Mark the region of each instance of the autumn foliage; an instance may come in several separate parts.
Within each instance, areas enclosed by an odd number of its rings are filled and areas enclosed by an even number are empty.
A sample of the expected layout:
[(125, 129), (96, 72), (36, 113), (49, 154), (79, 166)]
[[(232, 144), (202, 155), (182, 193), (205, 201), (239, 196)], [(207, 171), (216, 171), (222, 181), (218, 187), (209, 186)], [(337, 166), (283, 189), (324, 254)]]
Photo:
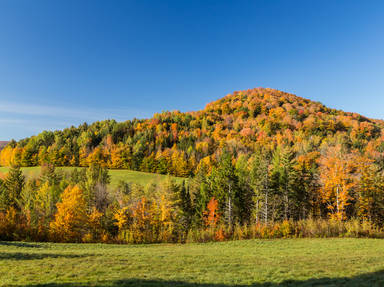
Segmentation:
[(210, 201), (209, 201), (207, 205), (207, 209), (204, 213), (204, 215), (205, 225), (208, 227), (215, 227), (218, 222), (219, 218), (220, 218), (218, 212), (218, 202), (213, 196)]
[(331, 218), (339, 220), (342, 220), (346, 218), (346, 209), (353, 198), (352, 195), (353, 188), (356, 183), (352, 177), (356, 162), (352, 155), (346, 155), (342, 150), (340, 145), (329, 150), (326, 156), (322, 158), (320, 172), (321, 180), (323, 184), (321, 188), (321, 196), (323, 201), (327, 206)]
[[(17, 167), (0, 176), (0, 237), (10, 239), (23, 239), (88, 242), (119, 242), (136, 243), (223, 240), (233, 238), (268, 238), (298, 236), (323, 236), (353, 234), (378, 234), (384, 225), (384, 122), (326, 107), (320, 103), (272, 89), (258, 88), (236, 92), (209, 104), (201, 111), (182, 113), (177, 111), (155, 114), (152, 118), (119, 122), (109, 120), (53, 132), (45, 131), (38, 135), (18, 141), (12, 141), (0, 151), (0, 166), (44, 166), (39, 177), (26, 179)], [(107, 168), (130, 169), (189, 178), (182, 186), (170, 180), (139, 186), (124, 182), (111, 189)], [(65, 174), (54, 169), (60, 166), (84, 167)], [(325, 222), (336, 229), (325, 233)]]
[(291, 145), (299, 156), (305, 155), (324, 147), (335, 145), (341, 138), (347, 146), (347, 154), (353, 149), (361, 151), (367, 150), (374, 158), (381, 154), (383, 122), (366, 118), (357, 114), (343, 112), (328, 108), (319, 103), (276, 90), (258, 88), (234, 93), (207, 105), (205, 109), (196, 112), (182, 113), (177, 111), (155, 114), (153, 118), (145, 120), (135, 120), (118, 123), (112, 120), (87, 124), (59, 131), (51, 132), (45, 131), (39, 135), (16, 142), (11, 142), (0, 152), (0, 165), (36, 166), (48, 162), (57, 166), (88, 166), (95, 164), (111, 168), (122, 168), (183, 176), (195, 175), (200, 161), (209, 156), (215, 162), (217, 153), (224, 146), (239, 153), (252, 154), (256, 142), (271, 150), (281, 145)]
[(88, 222), (88, 218), (86, 212), (86, 204), (83, 192), (79, 187), (75, 186), (74, 187), (68, 186), (64, 191), (61, 196), (61, 202), (57, 202), (57, 212), (55, 216), (54, 221), (51, 222), (50, 227), (54, 237), (55, 235), (56, 240), (63, 241), (76, 242), (81, 241), (83, 234), (84, 229)]

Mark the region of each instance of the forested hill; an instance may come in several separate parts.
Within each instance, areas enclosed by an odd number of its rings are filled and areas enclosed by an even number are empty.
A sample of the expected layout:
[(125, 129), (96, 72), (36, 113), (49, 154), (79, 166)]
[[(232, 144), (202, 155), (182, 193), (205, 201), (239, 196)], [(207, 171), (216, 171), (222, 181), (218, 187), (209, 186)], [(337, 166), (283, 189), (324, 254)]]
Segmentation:
[(5, 141), (0, 141), (0, 150), (6, 146), (9, 142)]
[(182, 176), (192, 175), (203, 166), (209, 167), (215, 165), (223, 150), (232, 154), (234, 164), (241, 158), (248, 158), (256, 151), (261, 149), (272, 154), (274, 150), (289, 149), (295, 160), (307, 162), (315, 167), (323, 155), (331, 148), (340, 147), (344, 154), (356, 154), (363, 155), (381, 165), (384, 140), (382, 129), (384, 125), (382, 121), (369, 119), (356, 113), (349, 113), (329, 108), (319, 103), (277, 90), (262, 88), (248, 90), (236, 92), (209, 104), (201, 111), (182, 113), (177, 111), (158, 114), (149, 119), (140, 120), (136, 119), (123, 122), (108, 120), (52, 132), (45, 131), (36, 136), (10, 143), (0, 153), (0, 164), (4, 166), (14, 165), (25, 166), (41, 165), (48, 161), (58, 166), (86, 166), (95, 163), (112, 168), (122, 168)]

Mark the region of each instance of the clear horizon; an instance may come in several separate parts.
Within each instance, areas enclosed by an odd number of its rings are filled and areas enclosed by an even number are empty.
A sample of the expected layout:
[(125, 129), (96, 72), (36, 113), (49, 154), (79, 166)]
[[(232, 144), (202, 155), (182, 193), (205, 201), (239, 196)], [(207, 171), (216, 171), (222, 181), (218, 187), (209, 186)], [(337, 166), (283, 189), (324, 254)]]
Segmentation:
[(0, 2), (0, 40), (0, 141), (25, 138), (46, 130), (53, 130), (106, 119), (127, 120), (136, 117), (150, 117), (153, 113), (169, 110), (191, 111), (204, 108), (205, 104), (235, 91), (259, 87), (268, 87), (320, 102), (332, 108), (358, 113), (371, 118), (384, 119), (384, 86), (384, 56), (382, 52), (384, 47), (384, 2), (380, 1), (176, 1), (47, 1), (7, 0)]

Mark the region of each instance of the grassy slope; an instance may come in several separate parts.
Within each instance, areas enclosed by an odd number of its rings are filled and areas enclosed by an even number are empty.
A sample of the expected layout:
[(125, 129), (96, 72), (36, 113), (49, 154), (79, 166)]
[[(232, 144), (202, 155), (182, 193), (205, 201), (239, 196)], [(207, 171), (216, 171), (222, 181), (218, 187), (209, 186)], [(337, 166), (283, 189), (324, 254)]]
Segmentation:
[(267, 241), (261, 240), (239, 241), (219, 243), (176, 245), (113, 245), (89, 244), (10, 243), (0, 242), (0, 286), (44, 286), (39, 284), (50, 284), (45, 286), (177, 286), (195, 287), (218, 286), (225, 287), (236, 286), (384, 286), (384, 240), (366, 239), (285, 239)]
[[(111, 180), (111, 186), (114, 187), (118, 184), (119, 180), (123, 180), (128, 182), (140, 184), (145, 186), (147, 184), (151, 182), (157, 182), (165, 178), (167, 175), (163, 175), (127, 170), (110, 170)], [(28, 177), (31, 176), (37, 176), (40, 172), (40, 167), (23, 167), (22, 169), (24, 174)], [(0, 167), (0, 172), (5, 174), (8, 170), (8, 167)], [(72, 167), (62, 167), (58, 169), (68, 171), (74, 168)], [(183, 179), (174, 177), (177, 182), (181, 183)]]

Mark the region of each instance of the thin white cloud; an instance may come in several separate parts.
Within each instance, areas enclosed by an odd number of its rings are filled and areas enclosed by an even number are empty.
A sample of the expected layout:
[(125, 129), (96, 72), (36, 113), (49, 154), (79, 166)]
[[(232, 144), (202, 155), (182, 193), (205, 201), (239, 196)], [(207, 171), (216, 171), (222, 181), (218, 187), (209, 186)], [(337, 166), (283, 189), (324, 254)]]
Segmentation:
[(41, 117), (49, 117), (66, 119), (76, 119), (86, 121), (94, 121), (106, 119), (127, 120), (134, 117), (148, 117), (150, 113), (136, 109), (124, 108), (113, 109), (109, 108), (108, 109), (82, 108), (60, 107), (54, 106), (42, 105), (19, 103), (0, 102), (0, 113), (5, 113), (19, 115)]
[(136, 109), (122, 107), (116, 108), (109, 107), (104, 109), (100, 109), (89, 107), (79, 107), (75, 108), (33, 104), (27, 103), (20, 103), (0, 102), (0, 140), (5, 140), (13, 138), (19, 139), (35, 135), (45, 130), (60, 130), (72, 126), (77, 126), (85, 122), (91, 123), (95, 121), (99, 121), (107, 119), (114, 119), (118, 121), (123, 121), (135, 118), (146, 118), (153, 115), (147, 111)]
[(27, 120), (23, 120), (10, 118), (0, 118), (0, 124), (16, 125), (25, 124), (27, 123)]
[(0, 134), (2, 137), (5, 129), (9, 133), (13, 131), (18, 132), (22, 130), (30, 132), (26, 136), (32, 135), (32, 134), (40, 132), (44, 130), (51, 130), (62, 129), (71, 126), (68, 122), (49, 120), (50, 121), (39, 119), (23, 119), (5, 118), (4, 116), (0, 116)]

